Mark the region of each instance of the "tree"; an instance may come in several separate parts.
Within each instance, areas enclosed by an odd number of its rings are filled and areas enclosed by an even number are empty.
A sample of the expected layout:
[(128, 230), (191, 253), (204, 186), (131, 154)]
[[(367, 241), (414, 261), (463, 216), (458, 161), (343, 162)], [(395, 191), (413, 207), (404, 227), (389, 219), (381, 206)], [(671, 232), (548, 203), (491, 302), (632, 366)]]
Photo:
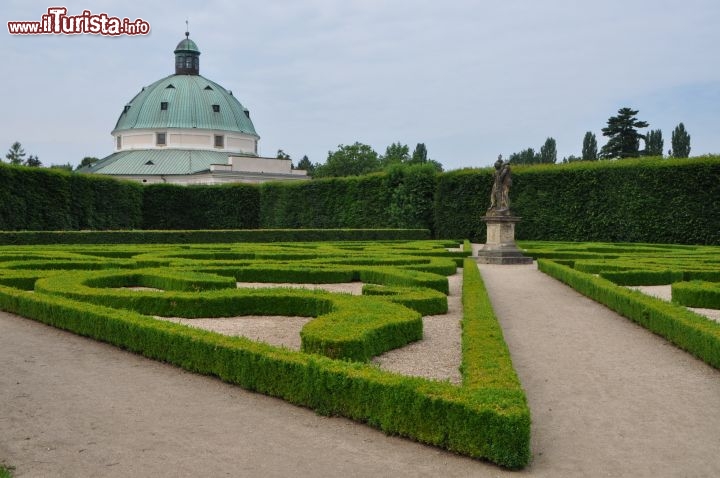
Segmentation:
[(315, 166), (309, 159), (307, 155), (304, 155), (302, 159), (299, 162), (297, 167), (298, 169), (307, 171), (308, 176), (313, 176), (315, 170)]
[(290, 156), (281, 149), (280, 148), (277, 152), (276, 158), (279, 159), (290, 160), (291, 158)]
[(30, 155), (26, 161), (23, 163), (27, 166), (32, 167), (41, 167), (42, 165), (41, 161), (39, 160), (37, 156), (33, 155)]
[(333, 177), (361, 175), (379, 171), (382, 169), (380, 160), (377, 153), (368, 145), (356, 142), (352, 145), (347, 146), (340, 144), (337, 151), (329, 151), (327, 160), (325, 164), (318, 165), (315, 169), (315, 177)]
[(583, 158), (572, 155), (563, 158), (562, 163), (565, 164), (573, 162), (583, 161)]
[(582, 155), (582, 160), (598, 160), (598, 153), (597, 142), (595, 134), (590, 131), (586, 132), (583, 140)]
[(427, 149), (424, 143), (418, 143), (415, 148), (412, 154), (411, 163), (414, 164), (422, 164), (428, 162), (427, 153)]
[(393, 143), (386, 148), (386, 152), (380, 159), (383, 166), (385, 168), (392, 165), (399, 164), (405, 164), (410, 160), (409, 149), (408, 145), (403, 145), (399, 142)]
[(645, 152), (644, 152), (646, 156), (658, 156), (662, 157), (663, 151), (664, 141), (662, 137), (662, 133), (660, 129), (656, 130), (652, 130), (647, 133), (645, 144), (646, 142)]
[(540, 162), (540, 155), (535, 152), (533, 148), (528, 148), (518, 153), (514, 153), (509, 156), (508, 161), (512, 164), (534, 164)]
[(50, 169), (57, 169), (64, 170), (70, 172), (74, 171), (73, 170), (73, 166), (69, 163), (65, 163), (67, 164), (59, 164), (61, 165), (56, 164), (50, 165)]
[(99, 159), (95, 157), (84, 157), (80, 163), (77, 167), (77, 169), (78, 169), (89, 166), (99, 161)]
[(10, 164), (17, 165), (23, 164), (24, 158), (26, 154), (20, 143), (16, 141), (11, 146), (5, 158), (9, 160)]
[(541, 163), (552, 164), (556, 163), (557, 157), (556, 141), (553, 137), (548, 137), (543, 145), (540, 150), (539, 157)]
[(674, 130), (671, 137), (672, 151), (672, 156), (676, 158), (688, 158), (691, 150), (690, 141), (691, 137), (686, 131), (683, 123), (681, 121)]
[(645, 128), (649, 126), (648, 122), (637, 120), (635, 117), (639, 111), (626, 107), (618, 109), (618, 115), (608, 119), (606, 127), (602, 129), (603, 135), (609, 138), (607, 144), (601, 148), (600, 156), (604, 158), (618, 158), (639, 157), (639, 139), (645, 139), (644, 135), (638, 133), (638, 129)]

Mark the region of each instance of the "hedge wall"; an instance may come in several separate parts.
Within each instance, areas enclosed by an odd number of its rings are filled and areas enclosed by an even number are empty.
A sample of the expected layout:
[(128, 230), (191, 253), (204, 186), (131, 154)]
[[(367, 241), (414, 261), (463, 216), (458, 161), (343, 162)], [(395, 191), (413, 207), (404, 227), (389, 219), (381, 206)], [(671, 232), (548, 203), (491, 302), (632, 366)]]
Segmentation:
[(167, 184), (146, 185), (143, 196), (142, 227), (148, 229), (257, 229), (260, 223), (259, 211), (260, 193), (257, 186), (248, 184), (237, 184), (214, 186), (184, 186)]
[[(437, 175), (432, 168), (421, 166), (394, 169), (383, 174), (292, 183), (239, 184), (218, 186), (141, 185), (112, 179), (36, 168), (1, 166), (0, 171), (0, 230), (154, 229), (355, 228), (396, 228), (429, 229), (436, 238), (469, 238), (475, 242), (485, 242), (484, 212), (488, 208), (493, 168), (459, 170)], [(720, 156), (689, 159), (630, 159), (514, 168), (511, 196), (513, 211), (523, 219), (516, 227), (516, 239), (542, 240), (720, 244)]]
[(141, 211), (143, 190), (140, 184), (117, 180), (113, 178), (72, 174), (64, 171), (16, 166), (0, 165), (0, 230), (61, 230), (84, 229), (109, 229), (138, 228), (141, 223)]
[[(596, 241), (707, 244), (720, 244), (720, 156), (689, 159), (643, 159), (587, 162), (514, 168), (511, 201), (513, 212), (523, 218), (516, 228), (516, 238), (531, 240)], [(469, 237), (475, 242), (485, 242), (485, 226), (481, 219), (488, 205), (492, 181), (492, 169), (463, 170), (440, 175), (435, 205), (435, 231), (438, 238)]]
[(408, 168), (396, 168), (385, 174), (376, 174), (359, 177), (331, 178), (298, 183), (265, 183), (261, 185), (260, 227), (265, 228), (408, 228), (433, 229), (433, 199), (436, 187), (437, 176), (433, 169), (422, 165)]

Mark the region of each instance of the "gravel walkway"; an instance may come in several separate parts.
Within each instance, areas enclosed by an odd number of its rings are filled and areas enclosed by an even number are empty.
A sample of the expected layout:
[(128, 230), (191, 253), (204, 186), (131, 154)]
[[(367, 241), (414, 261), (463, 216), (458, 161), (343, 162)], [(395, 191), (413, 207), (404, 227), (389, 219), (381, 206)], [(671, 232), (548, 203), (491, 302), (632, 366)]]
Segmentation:
[(532, 434), (533, 464), (522, 473), (534, 476), (720, 477), (720, 372), (671, 345), (666, 341), (538, 271), (534, 264), (525, 266), (480, 265), (481, 271), (513, 357), (514, 364), (526, 391), (533, 419)]
[[(628, 288), (639, 291), (645, 294), (667, 301), (671, 301), (672, 294), (671, 285), (660, 285), (658, 286), (629, 286)], [(698, 308), (694, 308), (688, 307), (688, 309), (711, 319), (712, 320), (720, 322), (720, 310), (716, 309)]]
[(533, 417), (532, 440), (534, 459), (528, 470), (512, 473), (488, 464), (395, 437), (345, 419), (321, 417), (311, 411), (150, 360), (10, 314), (0, 313), (0, 460), (17, 467), (16, 477), (232, 476), (463, 477), (555, 477), (596, 476), (711, 477), (720, 475), (720, 373), (643, 329), (537, 271), (534, 266), (480, 266), (529, 401)]
[(403, 374), (423, 377), (438, 380), (446, 380), (459, 385), (462, 381), (459, 368), (461, 363), (461, 331), (462, 309), (462, 269), (458, 269), (457, 273), (449, 277), (448, 313), (443, 315), (427, 316), (423, 318), (423, 339), (400, 349), (393, 350), (375, 358), (373, 362), (378, 364), (383, 369)]
[[(403, 348), (394, 350), (375, 358), (373, 362), (383, 369), (399, 373), (439, 380), (447, 380), (456, 384), (462, 383), (459, 369), (461, 360), (461, 331), (460, 322), (462, 318), (462, 269), (458, 269), (456, 273), (448, 278), (450, 290), (448, 298), (448, 314), (423, 317), (424, 338)], [(300, 330), (312, 318), (302, 317), (272, 316), (240, 316), (242, 317), (188, 319), (172, 317), (155, 317), (162, 320), (166, 320), (233, 336), (242, 336), (276, 346), (286, 347), (295, 350), (300, 350)], [(288, 287), (326, 290), (330, 292), (360, 295), (362, 291), (362, 282), (339, 284), (238, 283), (238, 287), (264, 288), (269, 287)]]

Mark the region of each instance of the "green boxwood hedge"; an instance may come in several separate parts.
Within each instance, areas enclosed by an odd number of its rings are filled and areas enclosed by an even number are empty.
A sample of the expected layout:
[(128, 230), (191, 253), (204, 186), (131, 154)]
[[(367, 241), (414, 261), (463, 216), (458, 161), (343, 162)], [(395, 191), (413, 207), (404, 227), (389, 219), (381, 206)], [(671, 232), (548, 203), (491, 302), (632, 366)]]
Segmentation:
[[(600, 241), (702, 244), (719, 244), (720, 201), (711, 199), (720, 197), (720, 156), (690, 159), (633, 159), (571, 163), (566, 165), (519, 166), (514, 168), (511, 196), (512, 210), (523, 219), (516, 227), (516, 238), (551, 241)], [(492, 180), (492, 169), (452, 171), (439, 176), (435, 205), (435, 229), (438, 237), (467, 237), (476, 242), (485, 243), (485, 225), (481, 219), (488, 206)]]
[(673, 301), (686, 306), (691, 307), (715, 309), (720, 309), (720, 283), (716, 282), (696, 281), (684, 282), (673, 283), (671, 288), (672, 298)]
[[(438, 174), (426, 166), (406, 167), (361, 177), (333, 178), (289, 183), (239, 184), (216, 186), (141, 185), (97, 176), (1, 165), (0, 170), (0, 231), (36, 230), (186, 229), (327, 229), (404, 228), (429, 230), (435, 238), (465, 238), (484, 243), (486, 226), (482, 218), (489, 204), (493, 168), (468, 169)], [(688, 159), (665, 159), (653, 158), (582, 162), (560, 165), (516, 166), (514, 170), (511, 200), (514, 213), (523, 218), (516, 228), (516, 239), (583, 241), (610, 241), (700, 244), (720, 244), (720, 202), (712, 199), (720, 196), (720, 156)], [(202, 237), (193, 237), (193, 242), (210, 242)], [(16, 242), (22, 236), (11, 236)]]
[[(405, 287), (420, 284), (442, 285), (431, 273), (409, 270), (410, 264), (391, 266), (383, 263), (393, 256), (414, 256), (418, 266), (441, 259), (445, 245), (438, 241), (427, 243), (328, 243), (303, 245), (300, 251), (314, 250), (317, 258), (292, 257), (297, 245), (240, 244), (87, 246), (0, 247), (0, 256), (13, 256), (7, 261), (0, 260), (0, 309), (28, 317), (200, 373), (212, 375), (245, 388), (313, 408), (320, 413), (346, 416), (389, 432), (514, 469), (526, 466), (529, 460), (530, 421), (528, 409), (483, 288), (471, 278), (463, 293), (469, 297), (483, 297), (482, 301), (468, 305), (463, 326), (463, 340), (472, 343), (463, 350), (463, 373), (485, 379), (464, 378), (464, 386), (386, 372), (362, 361), (385, 350), (422, 337), (419, 308), (437, 306), (440, 291)], [(298, 270), (324, 267), (318, 257), (377, 255), (377, 266), (332, 264), (332, 268), (348, 268), (355, 277), (367, 272), (394, 295), (355, 296), (291, 289), (240, 290), (233, 287), (236, 276), (231, 270), (253, 265), (257, 267), (256, 278), (265, 273), (259, 265), (272, 259), (249, 259), (251, 254), (269, 256), (272, 250)], [(304, 353), (263, 344), (240, 337), (231, 337), (153, 318), (153, 315), (204, 317), (250, 314), (315, 316), (302, 331)], [(1, 265), (30, 259), (34, 250), (43, 260), (55, 253), (68, 263), (86, 260), (128, 261), (132, 268), (107, 270), (7, 270)], [(162, 291), (130, 291), (122, 288), (135, 285), (155, 287)], [(164, 263), (162, 268), (144, 269), (146, 262)], [(466, 274), (473, 274), (474, 262), (466, 261)], [(499, 354), (494, 362), (482, 359), (487, 354)], [(232, 263), (213, 269), (212, 263)], [(34, 282), (34, 291), (27, 291), (30, 280)], [(375, 276), (369, 272), (374, 266), (380, 270)], [(444, 258), (454, 267), (453, 256)], [(236, 253), (244, 259), (232, 260)], [(194, 258), (193, 251), (204, 252)]]
[(579, 292), (604, 305), (675, 344), (716, 368), (720, 368), (720, 324), (695, 313), (682, 306), (657, 299), (615, 284), (606, 279), (575, 270), (547, 259), (539, 259), (538, 266), (541, 271), (571, 286)]

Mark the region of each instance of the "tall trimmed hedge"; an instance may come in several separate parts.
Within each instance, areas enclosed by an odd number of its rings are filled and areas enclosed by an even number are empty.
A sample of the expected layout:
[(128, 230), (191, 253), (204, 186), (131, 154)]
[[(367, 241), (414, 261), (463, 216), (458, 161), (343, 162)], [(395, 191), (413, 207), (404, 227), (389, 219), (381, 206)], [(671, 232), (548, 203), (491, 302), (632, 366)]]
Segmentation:
[(265, 183), (261, 185), (260, 227), (265, 228), (416, 228), (433, 230), (433, 200), (436, 188), (437, 176), (433, 169), (425, 166), (392, 169), (386, 174), (376, 174), (358, 177), (332, 178), (294, 183)]
[[(523, 219), (516, 227), (516, 239), (539, 240), (720, 244), (720, 156), (690, 159), (647, 159), (583, 162), (566, 165), (549, 165), (514, 168), (511, 201), (513, 212)], [(488, 206), (493, 171), (489, 169), (453, 171), (440, 176), (435, 205), (435, 231), (438, 238), (468, 237), (477, 242), (485, 241), (485, 226), (481, 219)]]
[(145, 187), (143, 198), (143, 215), (142, 228), (147, 229), (173, 230), (210, 229), (255, 229), (259, 227), (260, 220), (259, 216), (260, 192), (256, 185), (244, 184), (236, 184), (213, 186), (183, 186), (171, 184), (154, 184)]
[[(431, 230), (436, 238), (468, 238), (476, 242), (485, 242), (485, 224), (481, 220), (489, 204), (493, 168), (469, 169), (437, 174), (427, 166), (394, 169), (386, 173), (358, 177), (336, 178), (289, 183), (239, 184), (216, 186), (141, 185), (97, 176), (71, 174), (39, 168), (1, 166), (0, 171), (0, 230), (156, 229), (177, 230), (204, 229), (309, 228), (406, 228)], [(689, 159), (642, 159), (515, 167), (511, 197), (513, 212), (523, 218), (516, 228), (517, 240), (550, 240), (720, 244), (720, 156)]]
[(0, 164), (0, 230), (59, 230), (94, 229), (127, 229), (140, 227), (141, 222), (142, 188), (140, 184), (117, 180), (113, 178), (72, 174), (65, 171)]

